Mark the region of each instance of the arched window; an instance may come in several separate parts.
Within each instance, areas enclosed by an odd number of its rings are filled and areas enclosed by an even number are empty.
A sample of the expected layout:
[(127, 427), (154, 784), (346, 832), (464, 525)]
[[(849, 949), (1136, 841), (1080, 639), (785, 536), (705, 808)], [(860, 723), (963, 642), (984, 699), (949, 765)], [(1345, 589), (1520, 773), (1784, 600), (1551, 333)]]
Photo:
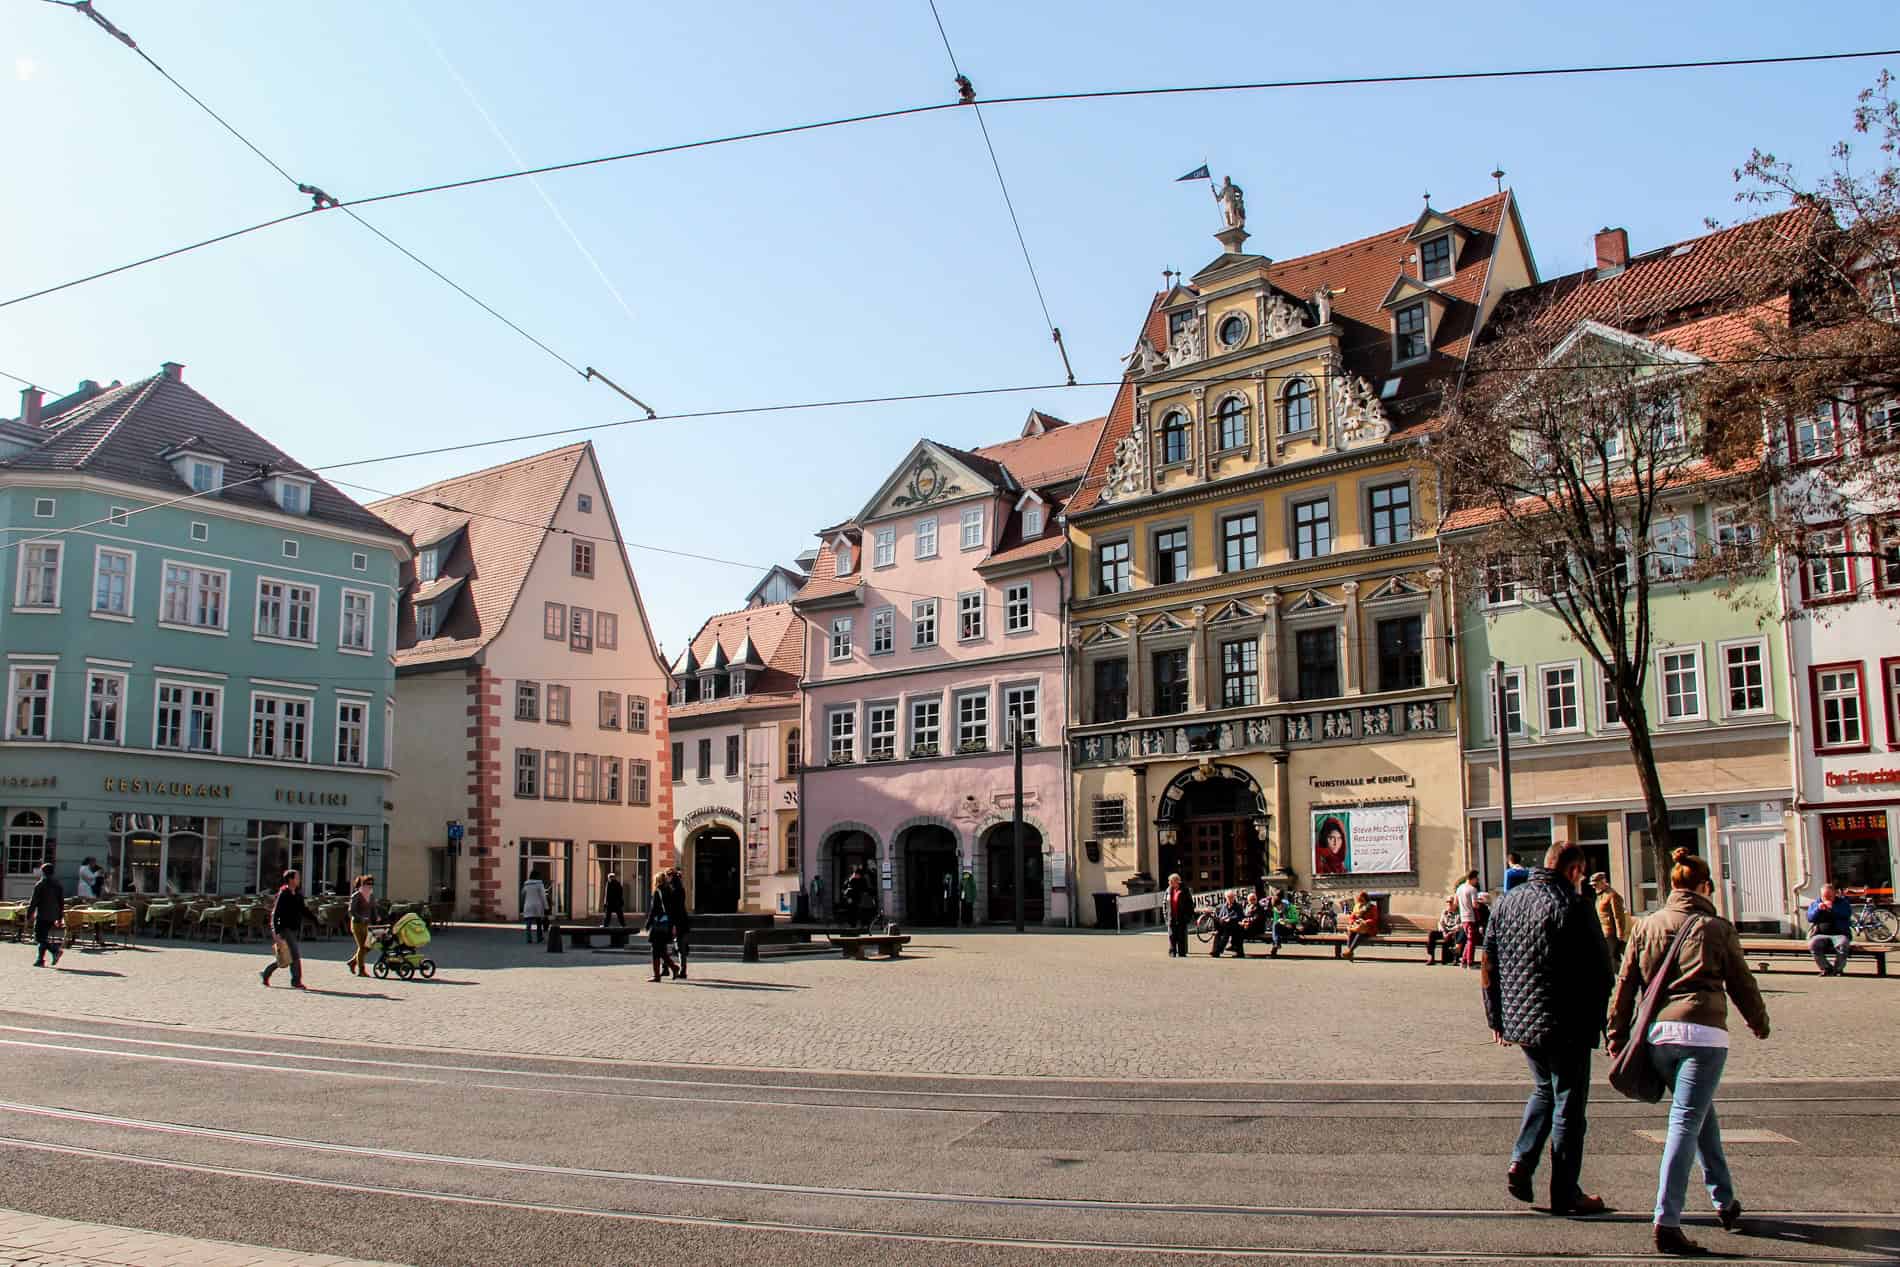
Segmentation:
[(1164, 418), (1161, 429), (1161, 465), (1167, 465), (1186, 462), (1189, 456), (1190, 430), (1187, 416), (1179, 411), (1170, 413)]
[(801, 733), (799, 727), (793, 727), (788, 730), (785, 745), (785, 772), (788, 777), (799, 771), (801, 755)]
[(1286, 435), (1312, 431), (1316, 426), (1315, 391), (1310, 379), (1301, 376), (1289, 383), (1283, 391), (1283, 430)]
[(1238, 395), (1230, 395), (1221, 401), (1217, 410), (1217, 447), (1222, 451), (1245, 448), (1248, 443), (1248, 410), (1245, 398)]

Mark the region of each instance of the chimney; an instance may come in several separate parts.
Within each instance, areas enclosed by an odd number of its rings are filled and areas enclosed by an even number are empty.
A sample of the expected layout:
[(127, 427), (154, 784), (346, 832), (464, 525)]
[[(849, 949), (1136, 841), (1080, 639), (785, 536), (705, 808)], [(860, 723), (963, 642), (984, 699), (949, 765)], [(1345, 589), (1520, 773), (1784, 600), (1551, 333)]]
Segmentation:
[(26, 425), (37, 427), (40, 421), (43, 398), (43, 391), (37, 387), (29, 386), (21, 389), (21, 410), (20, 421)]
[(164, 374), (173, 381), (182, 382), (183, 364), (173, 361), (163, 362), (161, 368)]
[(1605, 227), (1595, 234), (1595, 249), (1596, 271), (1599, 278), (1614, 276), (1626, 268), (1629, 258), (1628, 234), (1626, 229)]

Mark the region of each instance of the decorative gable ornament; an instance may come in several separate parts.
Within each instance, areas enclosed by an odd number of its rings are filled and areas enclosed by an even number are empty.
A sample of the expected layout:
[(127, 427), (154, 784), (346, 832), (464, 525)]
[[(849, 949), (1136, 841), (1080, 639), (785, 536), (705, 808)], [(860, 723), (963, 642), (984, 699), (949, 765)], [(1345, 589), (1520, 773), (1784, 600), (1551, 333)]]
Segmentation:
[(1292, 614), (1321, 610), (1330, 610), (1338, 608), (1340, 604), (1327, 598), (1316, 590), (1309, 589), (1286, 609)]
[(1423, 595), (1425, 590), (1403, 578), (1394, 576), (1380, 585), (1362, 601), (1369, 604), (1392, 600), (1411, 598)]
[(1138, 494), (1142, 489), (1145, 479), (1146, 425), (1138, 417), (1129, 435), (1117, 442), (1101, 496), (1102, 502), (1110, 502)]
[(892, 500), (893, 507), (906, 508), (922, 506), (951, 497), (961, 495), (964, 491), (930, 454), (924, 453), (913, 465), (904, 491)]
[(1269, 293), (1263, 300), (1261, 310), (1261, 320), (1265, 335), (1269, 341), (1287, 337), (1309, 328), (1312, 324), (1309, 314), (1305, 308), (1282, 295)]
[(1164, 611), (1155, 617), (1141, 630), (1144, 635), (1173, 633), (1187, 631), (1187, 626), (1168, 613)]
[(1362, 377), (1345, 369), (1342, 361), (1334, 355), (1327, 362), (1329, 408), (1336, 435), (1344, 445), (1381, 444), (1390, 436), (1391, 428), (1377, 391)]
[(1133, 371), (1140, 374), (1153, 374), (1166, 366), (1166, 359), (1153, 345), (1144, 334), (1138, 340), (1136, 347), (1126, 359)]
[(1240, 601), (1231, 601), (1219, 609), (1210, 619), (1210, 624), (1219, 624), (1253, 620), (1259, 618), (1259, 613)]
[(1085, 645), (1092, 645), (1110, 642), (1120, 642), (1126, 640), (1126, 634), (1108, 622), (1098, 626), (1085, 640)]
[(1168, 364), (1171, 369), (1198, 362), (1204, 358), (1204, 345), (1200, 321), (1189, 321), (1171, 339), (1168, 350)]

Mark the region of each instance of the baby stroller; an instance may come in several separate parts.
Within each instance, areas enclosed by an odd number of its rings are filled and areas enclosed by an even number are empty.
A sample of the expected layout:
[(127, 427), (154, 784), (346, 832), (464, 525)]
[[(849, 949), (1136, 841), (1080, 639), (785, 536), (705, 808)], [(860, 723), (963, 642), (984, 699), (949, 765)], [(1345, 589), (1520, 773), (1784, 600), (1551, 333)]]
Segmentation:
[(378, 934), (376, 941), (379, 956), (372, 967), (375, 977), (386, 979), (392, 970), (402, 979), (407, 980), (418, 973), (426, 980), (434, 976), (436, 969), (435, 960), (421, 956), (420, 949), (430, 943), (431, 935), (427, 925), (417, 914), (410, 912), (400, 917), (387, 929)]

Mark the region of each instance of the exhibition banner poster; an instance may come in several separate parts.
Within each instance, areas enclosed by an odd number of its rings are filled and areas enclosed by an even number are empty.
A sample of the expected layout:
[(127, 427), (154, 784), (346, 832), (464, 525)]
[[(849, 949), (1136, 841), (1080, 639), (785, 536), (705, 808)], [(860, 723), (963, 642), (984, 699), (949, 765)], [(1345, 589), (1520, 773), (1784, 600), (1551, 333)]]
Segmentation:
[(1311, 810), (1315, 876), (1358, 874), (1402, 873), (1412, 871), (1411, 846), (1411, 804), (1400, 804), (1316, 807)]

